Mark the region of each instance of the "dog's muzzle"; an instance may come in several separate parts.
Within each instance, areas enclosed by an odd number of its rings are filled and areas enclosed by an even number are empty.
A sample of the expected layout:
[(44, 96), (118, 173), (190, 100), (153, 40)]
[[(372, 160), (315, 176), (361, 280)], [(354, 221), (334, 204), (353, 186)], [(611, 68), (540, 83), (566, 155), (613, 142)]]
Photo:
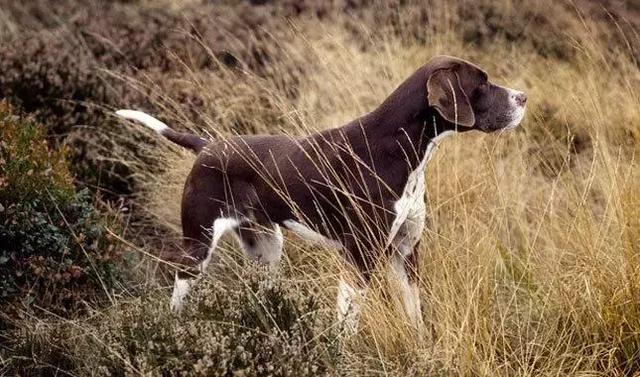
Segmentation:
[(524, 117), (527, 99), (526, 93), (517, 90), (509, 89), (509, 101), (511, 109), (508, 115), (509, 120), (507, 124), (501, 130), (509, 130), (514, 128), (518, 126), (521, 122)]

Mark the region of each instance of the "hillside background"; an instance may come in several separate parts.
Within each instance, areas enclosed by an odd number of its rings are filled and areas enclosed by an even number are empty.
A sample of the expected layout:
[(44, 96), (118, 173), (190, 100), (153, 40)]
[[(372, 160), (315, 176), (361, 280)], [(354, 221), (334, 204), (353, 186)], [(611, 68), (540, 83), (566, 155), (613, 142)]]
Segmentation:
[[(640, 371), (640, 49), (640, 2), (571, 0), (380, 1), (374, 0), (310, 1), (99, 0), (0, 0), (0, 375), (61, 375), (380, 376), (637, 376)], [(347, 337), (333, 314), (338, 277), (350, 271), (333, 251), (311, 246), (290, 234), (285, 243), (286, 256), (276, 276), (244, 259), (232, 242), (224, 243), (217, 260), (189, 298), (186, 311), (179, 319), (167, 310), (174, 268), (164, 257), (180, 249), (179, 196), (194, 157), (138, 126), (115, 119), (113, 109), (132, 108), (150, 112), (175, 128), (213, 137), (250, 133), (285, 133), (297, 135), (340, 125), (374, 108), (407, 76), (437, 53), (458, 56), (481, 65), (496, 83), (526, 91), (529, 98), (525, 120), (516, 131), (495, 135), (469, 133), (445, 140), (427, 169), (429, 222), (421, 243), (420, 282), (425, 330), (417, 335), (398, 306), (392, 283), (379, 273), (367, 294), (358, 333)]]

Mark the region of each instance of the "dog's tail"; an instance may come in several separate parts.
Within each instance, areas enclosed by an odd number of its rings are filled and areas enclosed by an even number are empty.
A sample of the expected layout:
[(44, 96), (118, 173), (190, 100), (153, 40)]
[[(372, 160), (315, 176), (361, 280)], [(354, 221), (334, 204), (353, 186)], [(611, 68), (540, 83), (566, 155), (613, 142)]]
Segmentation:
[(164, 123), (157, 119), (143, 112), (132, 110), (119, 110), (115, 113), (121, 117), (127, 119), (139, 121), (145, 125), (171, 141), (179, 145), (192, 150), (196, 153), (199, 153), (206, 144), (205, 140), (195, 135), (187, 133), (180, 133), (173, 130)]

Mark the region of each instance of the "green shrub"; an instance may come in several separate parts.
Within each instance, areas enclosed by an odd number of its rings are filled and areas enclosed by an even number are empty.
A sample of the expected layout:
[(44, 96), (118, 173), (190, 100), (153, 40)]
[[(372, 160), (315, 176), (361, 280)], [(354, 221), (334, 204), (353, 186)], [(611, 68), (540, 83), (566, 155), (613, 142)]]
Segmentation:
[(97, 293), (111, 289), (118, 279), (119, 250), (106, 234), (105, 226), (118, 227), (115, 219), (108, 221), (96, 211), (89, 193), (85, 190), (76, 193), (63, 149), (56, 150), (49, 147), (45, 138), (43, 127), (32, 121), (13, 115), (10, 107), (5, 103), (0, 103), (0, 296), (3, 301), (15, 302), (19, 300), (26, 305), (34, 304), (57, 311), (64, 311), (72, 308), (82, 300), (94, 297)]

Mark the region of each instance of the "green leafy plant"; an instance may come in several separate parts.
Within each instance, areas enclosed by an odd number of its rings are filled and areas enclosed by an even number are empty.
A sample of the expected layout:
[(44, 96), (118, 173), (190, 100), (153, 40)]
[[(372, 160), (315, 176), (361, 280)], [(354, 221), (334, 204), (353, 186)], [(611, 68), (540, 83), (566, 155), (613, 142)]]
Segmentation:
[(10, 106), (0, 102), (0, 297), (5, 301), (13, 302), (20, 301), (26, 305), (34, 304), (58, 311), (64, 311), (100, 292), (108, 292), (118, 280), (121, 254), (115, 243), (106, 233), (106, 226), (118, 227), (116, 219), (107, 219), (97, 211), (87, 189), (76, 192), (69, 170), (64, 149), (53, 149), (49, 147), (42, 127), (33, 121), (14, 115)]

